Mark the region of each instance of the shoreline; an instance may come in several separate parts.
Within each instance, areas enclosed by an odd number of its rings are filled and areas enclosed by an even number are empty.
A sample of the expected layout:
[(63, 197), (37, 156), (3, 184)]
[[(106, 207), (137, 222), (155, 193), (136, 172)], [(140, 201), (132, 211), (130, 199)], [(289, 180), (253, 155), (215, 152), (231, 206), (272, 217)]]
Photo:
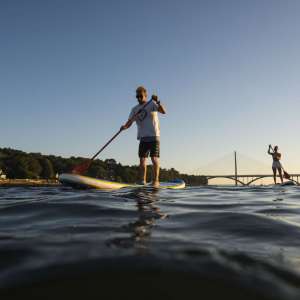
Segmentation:
[(15, 186), (22, 187), (43, 187), (56, 186), (60, 186), (61, 184), (58, 180), (54, 179), (7, 179), (3, 180), (0, 180), (0, 187), (17, 187)]

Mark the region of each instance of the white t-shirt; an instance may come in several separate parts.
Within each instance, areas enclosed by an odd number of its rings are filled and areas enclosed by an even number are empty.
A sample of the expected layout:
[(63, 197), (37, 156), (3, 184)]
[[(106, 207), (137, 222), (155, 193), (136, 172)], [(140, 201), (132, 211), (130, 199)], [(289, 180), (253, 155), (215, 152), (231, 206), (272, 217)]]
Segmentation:
[[(148, 104), (145, 108), (143, 108), (136, 118), (136, 122), (138, 131), (137, 134), (137, 139), (139, 139), (147, 137), (159, 137), (160, 135), (160, 128), (158, 116), (158, 106), (153, 100), (152, 102)], [(130, 120), (145, 104), (139, 105), (141, 104), (139, 104), (132, 108), (129, 118)]]

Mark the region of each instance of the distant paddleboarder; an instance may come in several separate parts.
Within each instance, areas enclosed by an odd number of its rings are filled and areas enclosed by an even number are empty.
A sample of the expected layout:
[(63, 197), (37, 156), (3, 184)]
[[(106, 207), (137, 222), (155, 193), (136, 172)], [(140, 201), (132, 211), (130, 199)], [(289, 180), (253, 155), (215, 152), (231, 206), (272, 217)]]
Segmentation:
[(278, 146), (275, 146), (273, 150), (272, 145), (269, 145), (268, 154), (272, 156), (273, 160), (272, 168), (274, 176), (274, 182), (276, 185), (276, 179), (277, 171), (278, 171), (281, 181), (283, 184), (282, 166), (280, 162), (281, 157), (281, 153), (278, 152)]
[(136, 89), (136, 97), (139, 104), (133, 107), (129, 116), (129, 120), (121, 127), (121, 131), (127, 129), (131, 126), (133, 122), (136, 122), (138, 131), (137, 134), (137, 138), (140, 142), (139, 147), (140, 168), (141, 172), (141, 178), (142, 184), (146, 184), (147, 172), (147, 157), (150, 155), (153, 165), (154, 176), (153, 181), (153, 186), (159, 186), (159, 178), (160, 164), (159, 160), (160, 154), (160, 129), (158, 116), (158, 112), (163, 114), (167, 113), (165, 109), (158, 99), (157, 95), (152, 95), (150, 102), (147, 102), (147, 93), (146, 89), (142, 85)]

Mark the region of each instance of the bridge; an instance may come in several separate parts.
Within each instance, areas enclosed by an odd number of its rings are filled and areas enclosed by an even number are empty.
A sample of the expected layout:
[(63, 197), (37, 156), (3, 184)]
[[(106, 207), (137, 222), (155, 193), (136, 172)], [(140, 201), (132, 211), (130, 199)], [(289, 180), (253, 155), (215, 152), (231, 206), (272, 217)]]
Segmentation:
[[(246, 175), (239, 175), (233, 174), (235, 175), (204, 175), (207, 179), (207, 180), (220, 178), (234, 180), (235, 184), (236, 185), (240, 184), (244, 186), (248, 186), (257, 181), (258, 180), (265, 178), (273, 178), (273, 175), (268, 174), (266, 175), (261, 174), (253, 175), (252, 174)], [(294, 182), (295, 184), (300, 185), (300, 174), (288, 174), (292, 177), (289, 180)], [(278, 174), (277, 177), (279, 178)]]
[[(244, 171), (242, 172), (238, 171), (238, 165), (237, 154), (235, 150), (234, 154), (234, 158), (231, 154), (223, 157), (208, 165), (209, 166), (213, 166), (213, 168), (202, 167), (202, 172), (200, 173), (212, 174), (213, 172), (214, 175), (204, 175), (208, 181), (214, 179), (228, 179), (233, 181), (237, 185), (248, 186), (255, 183), (261, 179), (268, 178), (273, 179), (273, 174), (268, 174), (268, 170), (270, 170), (270, 166), (253, 159), (240, 154), (239, 155), (239, 159), (241, 156), (241, 161), (238, 162), (244, 167), (240, 168)], [(220, 165), (223, 160), (227, 160), (226, 164), (222, 167), (226, 169), (234, 167), (234, 172), (229, 175), (223, 175), (216, 173), (215, 175), (216, 167), (216, 165)], [(293, 181), (296, 185), (300, 185), (300, 174), (294, 173), (290, 175), (289, 181)], [(280, 182), (279, 176), (277, 173), (278, 182)], [(249, 163), (245, 165), (245, 161)], [(250, 170), (252, 166), (252, 171)], [(203, 171), (207, 171), (205, 173)]]

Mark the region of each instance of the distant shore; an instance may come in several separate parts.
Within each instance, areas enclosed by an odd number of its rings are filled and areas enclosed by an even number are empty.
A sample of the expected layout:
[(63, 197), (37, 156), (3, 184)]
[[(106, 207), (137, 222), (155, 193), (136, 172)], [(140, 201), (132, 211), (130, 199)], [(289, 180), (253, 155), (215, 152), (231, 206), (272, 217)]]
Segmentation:
[(4, 180), (0, 180), (0, 187), (10, 187), (14, 186), (27, 187), (33, 187), (37, 186), (40, 187), (57, 186), (61, 185), (58, 180), (52, 179), (6, 179)]
[[(7, 178), (39, 178), (48, 179), (46, 178), (56, 179), (57, 174), (67, 173), (75, 167), (87, 162), (87, 158), (81, 157), (73, 157), (65, 158), (60, 156), (48, 155), (44, 155), (40, 153), (27, 153), (23, 151), (9, 148), (0, 148), (0, 178), (4, 179)], [(86, 176), (94, 178), (99, 178), (108, 179), (113, 178), (117, 182), (134, 183), (140, 181), (140, 170), (138, 165), (123, 165), (112, 158), (103, 160), (98, 159), (94, 159), (92, 167), (87, 170)], [(161, 167), (160, 172), (160, 180), (168, 182), (180, 178), (186, 182), (186, 184), (194, 186), (205, 185), (208, 183), (206, 176), (183, 174), (173, 168), (166, 169)], [(57, 182), (52, 182), (35, 180), (33, 181), (21, 181), (4, 182), (0, 183), (0, 186), (7, 185), (9, 186), (14, 185), (32, 185), (36, 186), (47, 185), (57, 185)], [(151, 180), (151, 172), (148, 172), (147, 182)]]

